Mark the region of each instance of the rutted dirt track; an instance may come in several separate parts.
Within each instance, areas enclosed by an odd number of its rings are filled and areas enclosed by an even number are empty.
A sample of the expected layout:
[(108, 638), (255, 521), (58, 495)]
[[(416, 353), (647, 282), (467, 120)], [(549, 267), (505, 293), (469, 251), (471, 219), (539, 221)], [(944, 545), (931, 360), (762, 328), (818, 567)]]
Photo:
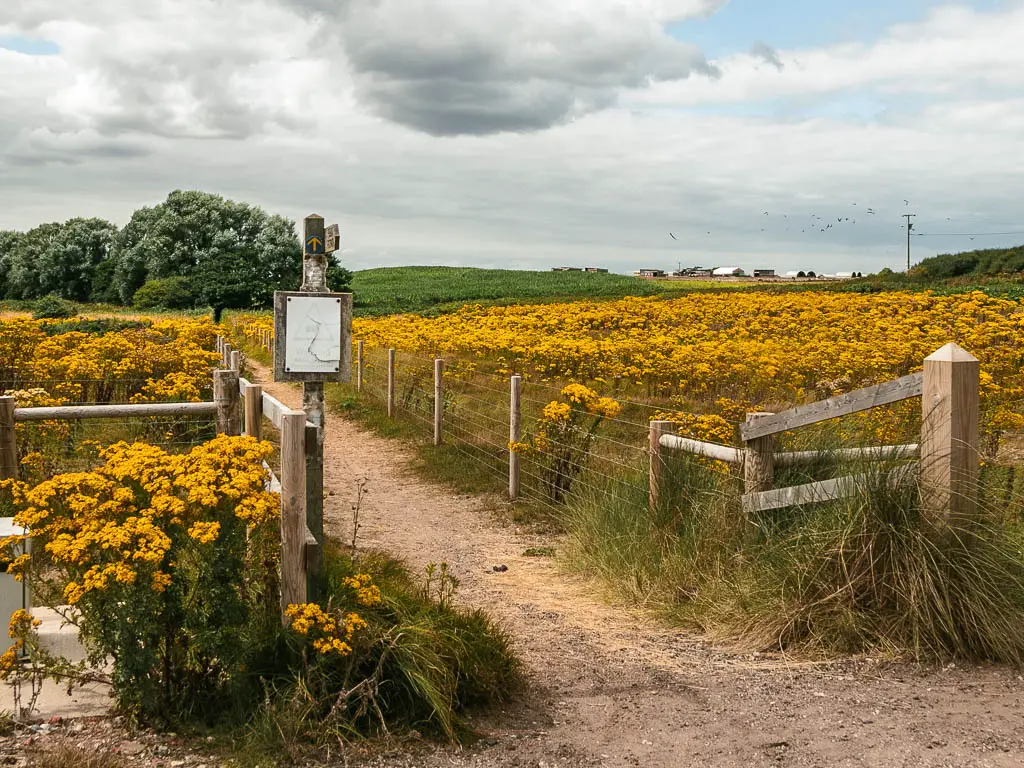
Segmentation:
[[(640, 614), (605, 605), (587, 585), (566, 576), (551, 560), (521, 556), (527, 547), (552, 544), (504, 525), (494, 514), (495, 502), (457, 494), (420, 478), (410, 469), (412, 457), (400, 443), (375, 436), (333, 413), (328, 414), (325, 463), (326, 523), (330, 535), (348, 539), (357, 480), (366, 477), (369, 494), (362, 503), (360, 543), (402, 556), (417, 571), (431, 561), (448, 561), (461, 582), (459, 597), (464, 604), (485, 608), (511, 632), (527, 671), (528, 690), (503, 711), (490, 714), (473, 723), (486, 737), (470, 748), (403, 748), (371, 759), (378, 766), (769, 766), (1024, 766), (1024, 679), (1013, 670), (980, 668), (929, 669), (907, 664), (878, 664), (865, 659), (822, 665), (722, 652), (687, 634), (661, 628)], [(272, 382), (268, 370), (249, 361), (265, 391), (296, 408), (301, 402), (299, 389)], [(508, 565), (508, 571), (494, 572), (495, 564)]]

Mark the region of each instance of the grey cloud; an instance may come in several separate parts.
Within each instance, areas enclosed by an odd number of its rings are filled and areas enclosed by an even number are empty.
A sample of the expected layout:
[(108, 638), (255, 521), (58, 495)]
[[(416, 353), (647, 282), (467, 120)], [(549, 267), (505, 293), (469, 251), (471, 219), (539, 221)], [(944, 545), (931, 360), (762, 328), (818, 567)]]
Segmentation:
[(78, 165), (93, 159), (121, 160), (142, 158), (152, 153), (150, 149), (138, 143), (106, 138), (96, 134), (83, 135), (70, 133), (63, 134), (46, 131), (30, 134), (15, 143), (11, 150), (3, 154), (4, 161), (16, 166), (39, 166), (51, 164), (64, 165)]
[(762, 41), (757, 41), (753, 46), (750, 53), (754, 56), (773, 66), (779, 71), (783, 71), (784, 65), (776, 50)]
[[(337, 37), (354, 73), (357, 98), (366, 108), (393, 122), (434, 135), (483, 134), (540, 130), (565, 122), (573, 117), (613, 105), (623, 90), (642, 88), (653, 81), (681, 80), (695, 74), (717, 77), (718, 73), (696, 47), (668, 36), (656, 18), (603, 2), (574, 10), (530, 2), (482, 3), (472, 9), (461, 3), (440, 2), (429, 6), (405, 0), (346, 0), (329, 15), (327, 0), (284, 0), (289, 6), (314, 15)], [(721, 2), (704, 2), (691, 15), (719, 7)]]

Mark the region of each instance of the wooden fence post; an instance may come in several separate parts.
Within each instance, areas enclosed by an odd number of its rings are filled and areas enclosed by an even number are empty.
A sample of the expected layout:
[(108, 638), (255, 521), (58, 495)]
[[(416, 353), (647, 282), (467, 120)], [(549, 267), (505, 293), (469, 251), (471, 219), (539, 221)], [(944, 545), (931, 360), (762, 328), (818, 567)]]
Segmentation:
[(356, 369), (356, 391), (361, 393), (363, 385), (364, 365), (364, 342), (360, 339), (357, 344)]
[(310, 559), (310, 544), (317, 553), (321, 551), (324, 539), (323, 510), (324, 504), (323, 481), (323, 461), (322, 442), (323, 430), (312, 424), (307, 423), (305, 427), (305, 470), (306, 484), (305, 527), (304, 534), (308, 540), (303, 552), (306, 571), (307, 599), (313, 602), (319, 598), (321, 562), (319, 558)]
[(240, 372), (240, 352), (233, 349), (230, 354), (229, 367), (231, 371)]
[(662, 435), (672, 433), (675, 422), (663, 420), (652, 420), (649, 425), (649, 509), (652, 513), (656, 511), (660, 503), (664, 482), (664, 473), (665, 465), (663, 451), (660, 440)]
[(260, 440), (262, 433), (262, 386), (258, 384), (247, 384), (244, 389), (244, 410), (245, 434)]
[[(522, 375), (512, 375), (510, 379), (510, 420), (509, 439), (510, 443), (518, 443), (521, 439), (521, 407)], [(520, 457), (518, 452), (510, 446), (509, 451), (509, 483), (508, 490), (510, 500), (514, 501), (518, 498), (520, 491)]]
[(280, 571), (282, 623), (288, 623), (284, 613), (289, 604), (305, 603), (307, 596), (307, 586), (305, 562), (306, 507), (306, 415), (304, 411), (289, 409), (282, 414), (281, 437), (281, 507), (280, 526), (281, 552)]
[(443, 391), (443, 359), (437, 357), (434, 361), (434, 445), (438, 446), (442, 445), (443, 437), (442, 426), (443, 428), (443, 412), (444, 408)]
[(19, 465), (14, 417), (15, 401), (13, 396), (0, 396), (0, 479), (17, 479), (19, 475)]
[[(745, 441), (744, 465), (744, 493), (749, 494), (772, 490), (774, 482), (774, 455), (777, 443), (777, 435), (773, 434)], [(766, 417), (774, 415), (770, 413), (755, 412), (746, 414), (746, 423), (750, 424)]]
[(221, 368), (226, 369), (230, 369), (230, 357), (231, 345), (226, 341), (222, 344), (221, 355)]
[(222, 347), (224, 340), (222, 336), (218, 334), (215, 338), (215, 350), (218, 354), (222, 354)]
[(975, 357), (954, 343), (949, 343), (925, 359), (922, 402), (921, 473), (922, 504), (925, 512), (934, 522), (945, 525), (954, 518), (969, 519), (977, 514), (977, 488), (979, 468), (979, 396), (980, 363)]
[(395, 355), (396, 353), (394, 348), (388, 348), (387, 376), (387, 417), (393, 418), (395, 403)]
[(226, 370), (216, 370), (214, 374), (214, 400), (217, 405), (216, 428), (217, 433), (237, 436), (240, 432), (241, 422), (239, 382), (238, 371)]

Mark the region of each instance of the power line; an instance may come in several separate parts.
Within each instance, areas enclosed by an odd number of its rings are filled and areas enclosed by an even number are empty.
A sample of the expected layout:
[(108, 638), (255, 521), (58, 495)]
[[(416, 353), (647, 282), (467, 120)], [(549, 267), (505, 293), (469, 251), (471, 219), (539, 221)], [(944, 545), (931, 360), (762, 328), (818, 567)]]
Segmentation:
[(997, 232), (975, 233), (913, 233), (913, 236), (922, 237), (941, 237), (964, 236), (996, 236), (1019, 235), (1024, 234), (1024, 231), (1013, 231), (1009, 232)]

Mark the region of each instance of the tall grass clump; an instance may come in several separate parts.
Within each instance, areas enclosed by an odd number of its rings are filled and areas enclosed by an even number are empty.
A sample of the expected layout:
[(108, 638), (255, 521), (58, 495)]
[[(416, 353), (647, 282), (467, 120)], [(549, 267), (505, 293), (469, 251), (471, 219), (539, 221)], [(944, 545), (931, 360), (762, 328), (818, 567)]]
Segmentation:
[[(924, 660), (959, 658), (1024, 664), (1024, 531), (1019, 504), (994, 503), (986, 483), (979, 486), (980, 512), (971, 519), (935, 520), (922, 513), (921, 491), (911, 472), (899, 483), (891, 482), (892, 465), (845, 466), (840, 474), (859, 474), (859, 492), (851, 498), (744, 516), (740, 508), (741, 480), (706, 460), (691, 457), (672, 459), (662, 506), (652, 513), (638, 488), (633, 499), (594, 492), (578, 496), (565, 512), (574, 564), (610, 583), (623, 598), (654, 606), (675, 619), (746, 648), (820, 654), (878, 652)], [(814, 474), (836, 475), (825, 459)]]
[[(330, 547), (325, 553), (323, 593), (338, 594), (360, 574), (370, 575), (380, 600), (360, 612), (367, 625), (361, 643), (347, 657), (328, 664), (314, 654), (288, 666), (297, 673), (281, 677), (265, 689), (264, 696), (239, 746), (246, 763), (286, 763), (314, 750), (327, 748), (361, 737), (416, 730), (430, 736), (457, 741), (471, 733), (465, 719), (466, 710), (507, 700), (519, 685), (520, 671), (508, 637), (483, 611), (460, 608), (453, 603), (458, 583), (445, 564), (431, 566), (422, 578), (414, 577), (401, 562), (382, 554)], [(271, 655), (266, 661), (268, 669), (280, 668), (280, 661)], [(275, 653), (288, 657), (290, 649), (280, 646)]]

